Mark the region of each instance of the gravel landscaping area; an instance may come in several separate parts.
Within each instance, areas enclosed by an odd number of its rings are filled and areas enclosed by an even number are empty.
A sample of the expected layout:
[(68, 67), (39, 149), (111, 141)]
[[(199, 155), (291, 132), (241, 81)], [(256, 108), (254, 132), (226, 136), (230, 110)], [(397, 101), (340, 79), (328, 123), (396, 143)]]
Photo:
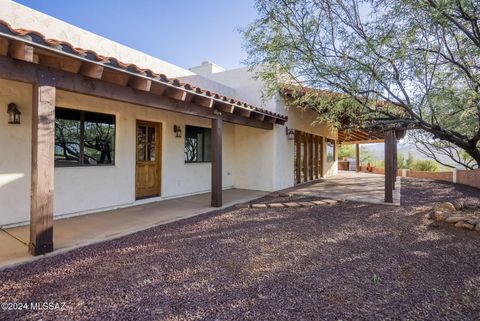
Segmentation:
[[(44, 310), (0, 311), (0, 320), (290, 320), (480, 320), (480, 233), (458, 229), (445, 224), (434, 224), (426, 218), (425, 210), (437, 202), (450, 201), (460, 197), (480, 197), (480, 190), (451, 184), (402, 178), (402, 207), (349, 202), (297, 208), (232, 208), (157, 227), (119, 239), (79, 249), (0, 272), (0, 302), (48, 302), (64, 304), (64, 310)], [(278, 198), (269, 196), (263, 200), (274, 202)], [(278, 201), (292, 200), (280, 194)]]

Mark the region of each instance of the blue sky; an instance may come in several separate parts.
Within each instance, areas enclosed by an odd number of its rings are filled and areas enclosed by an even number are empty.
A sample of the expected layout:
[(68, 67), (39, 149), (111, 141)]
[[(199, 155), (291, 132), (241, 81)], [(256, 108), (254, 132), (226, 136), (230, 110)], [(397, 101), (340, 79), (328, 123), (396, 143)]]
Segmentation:
[(245, 53), (242, 49), (243, 40), (240, 34), (236, 29), (247, 25), (255, 19), (256, 13), (253, 0), (139, 0), (135, 1), (119, 0), (91, 0), (77, 1), (55, 0), (42, 1), (34, 0), (15, 0), (17, 2), (82, 28), (185, 68), (198, 65), (206, 59), (228, 69), (241, 66), (241, 62), (245, 57)]

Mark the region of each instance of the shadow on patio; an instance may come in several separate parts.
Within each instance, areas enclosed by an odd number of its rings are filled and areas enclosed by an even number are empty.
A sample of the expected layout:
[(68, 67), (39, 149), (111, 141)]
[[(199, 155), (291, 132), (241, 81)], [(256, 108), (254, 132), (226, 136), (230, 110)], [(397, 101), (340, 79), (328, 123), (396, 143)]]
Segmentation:
[[(324, 178), (319, 181), (298, 186), (287, 190), (293, 193), (308, 196), (312, 196), (330, 198), (338, 200), (347, 200), (377, 204), (392, 205), (384, 202), (385, 198), (385, 176), (377, 174), (347, 171), (339, 171), (339, 175)], [(396, 189), (393, 192), (393, 205), (400, 205), (401, 178), (397, 177)]]

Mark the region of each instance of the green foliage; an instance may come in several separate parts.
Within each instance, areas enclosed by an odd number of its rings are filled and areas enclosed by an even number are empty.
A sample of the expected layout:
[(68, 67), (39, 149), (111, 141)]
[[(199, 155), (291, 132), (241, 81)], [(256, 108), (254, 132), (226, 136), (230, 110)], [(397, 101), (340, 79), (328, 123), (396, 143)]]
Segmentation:
[(363, 164), (369, 164), (367, 163), (373, 164), (376, 160), (374, 156), (371, 153), (366, 146), (360, 146), (360, 163)]
[(478, 30), (478, 3), (474, 1), (358, 0), (287, 0), (257, 0), (259, 18), (244, 31), (248, 56), (247, 63), (256, 70), (260, 78), (266, 82), (265, 95), (289, 92), (289, 106), (300, 108), (314, 108), (318, 113), (318, 119), (343, 129), (366, 128), (372, 131), (380, 131), (393, 128), (414, 128), (429, 133), (431, 141), (442, 141), (463, 150), (480, 165), (480, 67), (480, 34)]
[(434, 172), (438, 171), (438, 165), (435, 161), (431, 160), (417, 160), (413, 162), (413, 163), (409, 168), (409, 169), (419, 171), (425, 171)]
[(353, 145), (340, 145), (338, 153), (338, 159), (342, 159), (345, 157), (351, 157), (349, 158), (355, 157), (355, 146)]

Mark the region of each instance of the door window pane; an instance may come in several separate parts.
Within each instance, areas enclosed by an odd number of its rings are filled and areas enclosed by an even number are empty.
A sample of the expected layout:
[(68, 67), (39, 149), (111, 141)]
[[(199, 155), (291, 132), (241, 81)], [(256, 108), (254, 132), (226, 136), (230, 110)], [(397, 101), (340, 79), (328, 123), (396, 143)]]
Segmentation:
[(155, 161), (156, 159), (156, 131), (155, 127), (148, 127), (148, 134), (147, 153), (147, 160), (150, 161)]
[(138, 126), (137, 131), (137, 161), (145, 161), (146, 151), (146, 146), (147, 128), (144, 126)]

